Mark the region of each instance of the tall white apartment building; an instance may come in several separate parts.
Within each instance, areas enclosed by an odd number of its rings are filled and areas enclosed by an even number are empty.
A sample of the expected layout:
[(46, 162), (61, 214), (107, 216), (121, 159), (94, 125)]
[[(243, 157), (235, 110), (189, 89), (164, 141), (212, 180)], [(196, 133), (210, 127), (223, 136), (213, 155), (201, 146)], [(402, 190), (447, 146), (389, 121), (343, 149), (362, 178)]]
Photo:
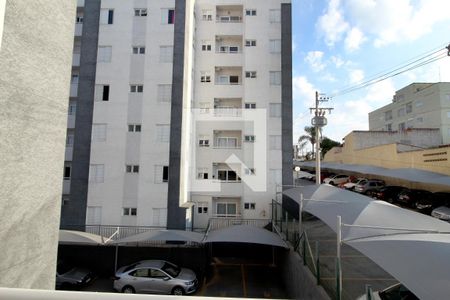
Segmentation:
[(210, 218), (270, 219), (271, 203), (278, 185), (292, 185), (292, 95), (291, 10), (290, 1), (280, 0), (251, 1), (199, 0), (195, 1), (155, 0), (91, 0), (79, 3), (74, 51), (73, 86), (70, 102), (62, 216), (62, 227), (77, 225), (156, 226), (171, 228), (206, 228)]
[(450, 82), (440, 82), (436, 83), (413, 83), (397, 91), (393, 98), (393, 102), (369, 113), (369, 130), (401, 131), (411, 128), (435, 128), (439, 129), (442, 137), (441, 143), (446, 144), (450, 144)]

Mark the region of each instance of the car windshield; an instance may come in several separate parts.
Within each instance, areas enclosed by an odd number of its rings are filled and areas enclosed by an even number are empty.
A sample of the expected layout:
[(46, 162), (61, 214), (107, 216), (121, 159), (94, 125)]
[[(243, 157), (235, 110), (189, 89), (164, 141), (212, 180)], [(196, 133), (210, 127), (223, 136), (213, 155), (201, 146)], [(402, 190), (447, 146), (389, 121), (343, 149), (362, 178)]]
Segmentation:
[(166, 262), (165, 262), (162, 268), (162, 270), (168, 274), (173, 277), (177, 277), (181, 271), (182, 270), (178, 267), (170, 263)]

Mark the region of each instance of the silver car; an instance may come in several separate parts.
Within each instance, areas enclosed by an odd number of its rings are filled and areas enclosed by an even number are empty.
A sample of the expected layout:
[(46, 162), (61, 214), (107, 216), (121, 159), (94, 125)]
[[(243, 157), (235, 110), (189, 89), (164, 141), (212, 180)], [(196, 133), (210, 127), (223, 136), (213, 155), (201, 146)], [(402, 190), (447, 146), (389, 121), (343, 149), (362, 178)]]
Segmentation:
[(198, 281), (194, 272), (189, 269), (179, 267), (169, 262), (160, 260), (143, 260), (128, 266), (122, 267), (115, 273), (114, 290), (125, 293), (145, 293), (168, 294), (181, 295), (194, 293), (198, 287)]

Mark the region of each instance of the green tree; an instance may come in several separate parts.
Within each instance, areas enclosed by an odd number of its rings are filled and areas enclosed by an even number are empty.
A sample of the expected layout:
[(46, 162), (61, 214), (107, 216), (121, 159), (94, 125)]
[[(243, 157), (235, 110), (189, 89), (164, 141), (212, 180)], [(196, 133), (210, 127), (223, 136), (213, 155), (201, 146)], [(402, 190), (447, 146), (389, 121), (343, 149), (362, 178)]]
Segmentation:
[(314, 156), (314, 150), (316, 142), (316, 128), (312, 126), (305, 126), (304, 128), (305, 134), (299, 137), (298, 142), (299, 145), (305, 145), (305, 142), (307, 142), (311, 143), (312, 147), (312, 152), (311, 150), (312, 156), (313, 158)]
[(324, 156), (328, 151), (334, 147), (342, 145), (339, 142), (332, 140), (327, 137), (324, 137), (320, 143), (321, 151), (322, 156)]

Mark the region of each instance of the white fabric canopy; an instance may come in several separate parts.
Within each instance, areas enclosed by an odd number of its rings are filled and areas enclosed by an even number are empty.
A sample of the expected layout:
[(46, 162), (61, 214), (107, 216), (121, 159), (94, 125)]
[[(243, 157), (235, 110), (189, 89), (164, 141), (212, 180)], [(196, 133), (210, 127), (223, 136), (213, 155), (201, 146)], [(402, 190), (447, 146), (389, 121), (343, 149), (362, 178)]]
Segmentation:
[(279, 247), (288, 248), (285, 242), (281, 239), (279, 235), (262, 228), (252, 226), (244, 225), (234, 225), (234, 226), (212, 231), (210, 231), (204, 241), (204, 243), (219, 242), (242, 243), (246, 243), (261, 244), (275, 246)]
[(368, 257), (400, 281), (421, 299), (448, 299), (448, 284), (450, 280), (450, 224), (425, 215), (397, 207), (386, 202), (373, 200), (368, 197), (327, 185), (321, 185), (290, 189), (283, 193), (299, 203), (301, 192), (304, 197), (303, 210), (312, 214), (319, 218), (336, 232), (337, 228), (337, 216), (341, 216), (343, 224), (361, 226), (357, 227), (343, 226), (342, 231), (342, 240)]
[(192, 242), (201, 243), (203, 239), (204, 235), (196, 232), (191, 231), (175, 230), (153, 230), (145, 232), (139, 234), (123, 238), (110, 243), (110, 244), (119, 245), (131, 243), (147, 242), (152, 241), (175, 241)]
[(64, 230), (60, 230), (59, 233), (59, 244), (74, 245), (103, 245), (104, 243), (104, 238), (101, 236), (85, 232), (80, 231)]

